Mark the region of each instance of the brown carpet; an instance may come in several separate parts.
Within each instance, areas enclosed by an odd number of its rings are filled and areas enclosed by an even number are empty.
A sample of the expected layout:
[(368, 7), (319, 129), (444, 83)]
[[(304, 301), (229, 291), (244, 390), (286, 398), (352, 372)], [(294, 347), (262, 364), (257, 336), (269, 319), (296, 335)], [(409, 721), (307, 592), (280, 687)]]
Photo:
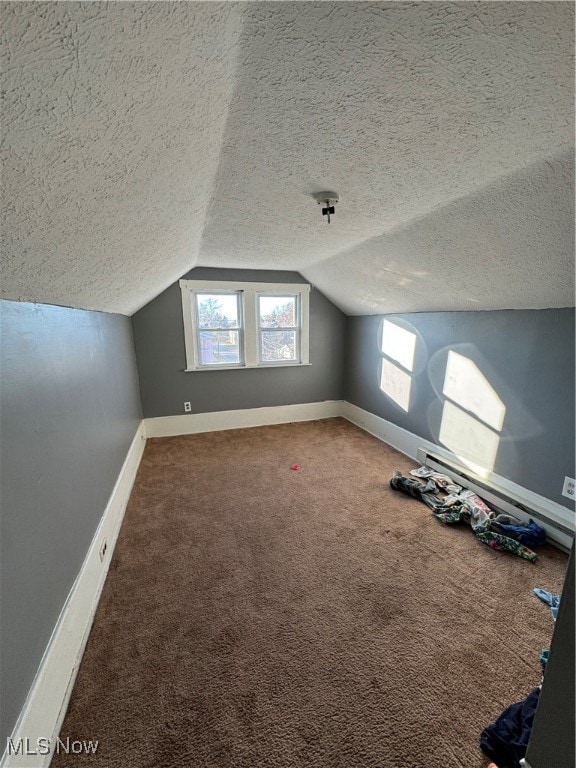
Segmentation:
[(436, 521), (424, 505), (388, 488), (393, 468), (411, 469), (411, 461), (342, 419), (149, 440), (146, 449), (60, 738), (100, 740), (96, 757), (58, 756), (54, 768), (93, 766), (101, 768), (337, 768), (479, 768), (486, 764), (478, 747), (479, 733), (507, 704), (524, 697), (539, 680), (540, 648), (549, 645), (553, 627), (548, 608), (530, 592), (535, 585), (560, 592), (567, 561), (561, 552), (546, 546), (535, 565), (481, 545), (468, 528), (449, 528)]

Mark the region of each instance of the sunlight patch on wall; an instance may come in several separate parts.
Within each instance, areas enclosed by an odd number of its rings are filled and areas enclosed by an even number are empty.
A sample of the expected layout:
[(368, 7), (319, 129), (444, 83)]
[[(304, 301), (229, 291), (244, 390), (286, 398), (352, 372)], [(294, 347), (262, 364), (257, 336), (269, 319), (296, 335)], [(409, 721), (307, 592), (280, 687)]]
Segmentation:
[(456, 455), (479, 476), (486, 478), (494, 468), (506, 411), (506, 406), (474, 361), (450, 349), (448, 354), (442, 394), (447, 398), (444, 402), (439, 437), (439, 441)]
[(389, 358), (396, 361), (408, 371), (412, 372), (414, 364), (414, 358), (416, 346), (416, 334), (388, 320), (384, 320), (382, 331), (382, 335), (381, 352)]
[(500, 440), (499, 435), (470, 414), (448, 400), (445, 400), (443, 408), (439, 438), (440, 442), (456, 455), (467, 466), (481, 477), (487, 478), (494, 467)]
[(411, 384), (411, 375), (389, 360), (383, 358), (382, 365), (380, 388), (383, 392), (405, 411), (408, 412), (410, 406)]
[(503, 402), (477, 366), (472, 360), (450, 349), (448, 355), (443, 390), (444, 395), (467, 411), (473, 413), (477, 418), (497, 431), (501, 431), (503, 425), (506, 408)]
[(412, 380), (416, 348), (417, 334), (389, 320), (384, 320), (381, 327), (380, 348), (382, 359), (380, 382), (380, 388), (383, 393), (407, 413), (409, 411), (411, 394)]

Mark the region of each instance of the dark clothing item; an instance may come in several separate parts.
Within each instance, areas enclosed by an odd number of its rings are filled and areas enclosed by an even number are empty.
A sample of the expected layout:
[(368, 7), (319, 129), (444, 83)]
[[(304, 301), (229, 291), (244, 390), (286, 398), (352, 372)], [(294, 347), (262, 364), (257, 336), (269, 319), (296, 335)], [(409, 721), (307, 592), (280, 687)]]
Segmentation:
[(540, 693), (540, 687), (533, 690), (524, 701), (514, 703), (504, 711), (496, 721), (482, 732), (480, 740), (481, 750), (500, 768), (519, 768), (521, 759), (525, 757)]
[(491, 526), (493, 530), (503, 535), (514, 539), (526, 546), (531, 547), (538, 546), (544, 544), (546, 540), (546, 534), (545, 529), (540, 526), (531, 519), (528, 523), (512, 524), (507, 524), (498, 521), (494, 521)]

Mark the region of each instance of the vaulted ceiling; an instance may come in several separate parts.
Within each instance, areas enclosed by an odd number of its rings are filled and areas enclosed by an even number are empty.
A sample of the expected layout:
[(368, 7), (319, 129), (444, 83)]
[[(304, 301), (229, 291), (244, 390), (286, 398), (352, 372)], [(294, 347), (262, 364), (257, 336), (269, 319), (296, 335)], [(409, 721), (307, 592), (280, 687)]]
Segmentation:
[[(31, 3), (3, 4), (3, 232), (2, 297), (131, 314), (194, 266), (298, 270), (349, 314), (436, 310), (557, 307), (574, 305), (573, 74), (574, 9), (570, 2), (461, 2)], [(328, 226), (311, 194), (335, 189), (341, 196), (332, 223)]]

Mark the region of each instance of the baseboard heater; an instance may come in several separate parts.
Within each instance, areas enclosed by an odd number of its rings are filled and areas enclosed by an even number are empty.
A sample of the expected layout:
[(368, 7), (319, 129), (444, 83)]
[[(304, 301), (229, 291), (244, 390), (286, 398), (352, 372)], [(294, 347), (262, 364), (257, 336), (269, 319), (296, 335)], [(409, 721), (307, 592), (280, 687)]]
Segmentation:
[[(417, 452), (417, 459), (420, 463), (449, 476), (459, 484), (474, 491), (493, 508), (500, 512), (512, 515), (523, 521), (532, 518), (546, 530), (547, 538), (560, 549), (569, 552), (572, 546), (575, 534), (575, 514), (568, 509), (535, 494), (529, 493), (533, 498), (525, 497), (505, 487), (490, 481), (481, 479), (470, 470), (448, 457), (419, 448)], [(507, 482), (502, 478), (503, 483)]]

